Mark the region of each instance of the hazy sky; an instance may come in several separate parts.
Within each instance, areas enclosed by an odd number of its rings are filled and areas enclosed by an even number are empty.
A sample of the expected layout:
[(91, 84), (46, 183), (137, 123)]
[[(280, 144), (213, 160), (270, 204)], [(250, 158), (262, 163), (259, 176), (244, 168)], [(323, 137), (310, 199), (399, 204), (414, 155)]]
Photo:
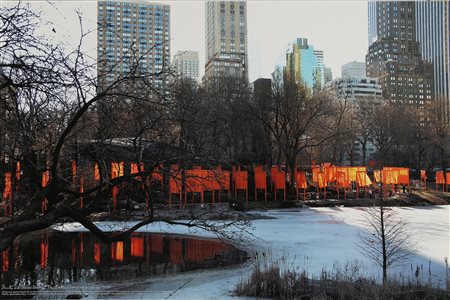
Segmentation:
[[(309, 43), (317, 49), (323, 50), (325, 63), (332, 68), (334, 78), (340, 76), (340, 66), (352, 60), (363, 61), (367, 50), (367, 1), (320, 1), (263, 1), (249, 0), (247, 9), (248, 13), (249, 80), (252, 81), (260, 77), (269, 77), (274, 68), (276, 61), (288, 43), (299, 37), (308, 38)], [(200, 66), (204, 66), (205, 60), (205, 26), (204, 1), (152, 1), (171, 5), (171, 55), (175, 54), (177, 50), (191, 50), (199, 52)], [(97, 9), (96, 1), (30, 1), (34, 7), (42, 9), (49, 20), (53, 21), (56, 34), (49, 30), (48, 35), (70, 44), (78, 40), (79, 36), (79, 28), (77, 16), (74, 10), (79, 9), (83, 15), (83, 25), (85, 30), (95, 29)], [(96, 40), (96, 31), (88, 37), (85, 47), (95, 58)], [(2, 5), (11, 5), (17, 1), (3, 1)], [(200, 75), (204, 74), (204, 67), (200, 67)]]

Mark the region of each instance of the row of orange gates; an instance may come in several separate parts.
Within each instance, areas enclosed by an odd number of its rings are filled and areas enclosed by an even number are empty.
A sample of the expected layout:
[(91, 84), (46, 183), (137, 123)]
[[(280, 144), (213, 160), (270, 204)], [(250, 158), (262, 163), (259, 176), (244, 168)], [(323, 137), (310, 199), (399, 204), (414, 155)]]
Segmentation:
[[(235, 197), (244, 192), (248, 202), (249, 184), (249, 172), (233, 166), (231, 171), (224, 170), (219, 166), (214, 170), (205, 170), (198, 166), (188, 170), (180, 170), (178, 165), (172, 165), (168, 173), (169, 180), (169, 205), (172, 205), (173, 195), (179, 195), (179, 205), (187, 204), (187, 193), (191, 194), (194, 202), (194, 194), (199, 193), (201, 201), (204, 204), (204, 192), (211, 192), (213, 205), (215, 201), (216, 192), (220, 203), (221, 191), (227, 192), (229, 197), (233, 191)], [(312, 181), (309, 185), (306, 172), (297, 170), (295, 175), (296, 193), (298, 198), (300, 189), (302, 188), (305, 200), (307, 190), (310, 185), (316, 187), (318, 193), (324, 192), (326, 198), (326, 188), (333, 187), (336, 191), (339, 199), (341, 190), (346, 198), (346, 193), (354, 182), (358, 191), (362, 188), (366, 189), (373, 184), (367, 173), (366, 167), (346, 167), (332, 166), (328, 163), (324, 163), (319, 166), (312, 166)], [(276, 202), (278, 193), (283, 192), (283, 200), (286, 200), (286, 182), (289, 182), (289, 176), (278, 166), (271, 166), (270, 171), (270, 184), (268, 185), (267, 173), (262, 166), (253, 167), (254, 182), (254, 199), (258, 201), (258, 192), (263, 192), (264, 200), (267, 201), (267, 190), (270, 189), (273, 193)], [(381, 170), (374, 170), (374, 182), (393, 186), (410, 184), (409, 168), (393, 167), (385, 167)], [(5, 172), (4, 177), (3, 203), (5, 215), (12, 215), (12, 172)], [(444, 171), (436, 171), (435, 181), (437, 191), (440, 186), (444, 192), (450, 184), (450, 171), (444, 176)], [(145, 183), (142, 183), (142, 187), (150, 185), (150, 181), (157, 181), (164, 187), (164, 173), (159, 166), (152, 173)], [(77, 164), (72, 161), (72, 178), (73, 184), (79, 187), (79, 192), (84, 193), (84, 179), (82, 175), (77, 176)], [(125, 162), (111, 162), (111, 179), (124, 176)], [(143, 164), (130, 163), (130, 174), (138, 174), (145, 169)], [(117, 208), (117, 197), (119, 193), (119, 184), (112, 187), (112, 199), (113, 209)], [(100, 180), (100, 171), (98, 165), (94, 163), (93, 172), (93, 179), (97, 184)], [(46, 187), (50, 179), (50, 174), (48, 170), (42, 173), (42, 188)], [(16, 181), (20, 181), (21, 174), (20, 163), (17, 161), (15, 176)], [(425, 170), (421, 170), (421, 182), (426, 183), (427, 178)], [(47, 200), (42, 199), (42, 212), (47, 211)], [(143, 188), (146, 192), (147, 209), (150, 196), (148, 190)], [(83, 208), (84, 204), (81, 196), (80, 201), (80, 207)]]

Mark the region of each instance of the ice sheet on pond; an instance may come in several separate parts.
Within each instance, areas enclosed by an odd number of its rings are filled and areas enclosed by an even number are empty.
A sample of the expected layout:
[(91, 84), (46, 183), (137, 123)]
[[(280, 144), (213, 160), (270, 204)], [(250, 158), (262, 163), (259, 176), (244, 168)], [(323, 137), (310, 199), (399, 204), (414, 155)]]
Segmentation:
[[(362, 220), (363, 208), (325, 208), (278, 210), (257, 213), (276, 218), (251, 221), (255, 228), (245, 245), (241, 245), (245, 250), (269, 253), (274, 258), (283, 256), (294, 265), (303, 267), (311, 274), (319, 274), (324, 269), (331, 270), (334, 265), (340, 265), (357, 260), (362, 264), (366, 275), (380, 277), (380, 270), (374, 263), (363, 256), (358, 249), (358, 234), (364, 227)], [(409, 224), (408, 229), (417, 242), (417, 251), (406, 264), (393, 268), (389, 273), (411, 275), (411, 268), (422, 267), (424, 279), (429, 277), (428, 271), (430, 262), (431, 278), (438, 282), (444, 283), (445, 277), (444, 257), (450, 257), (449, 250), (449, 206), (434, 206), (430, 207), (394, 207), (393, 209), (406, 218)], [(163, 293), (163, 298), (176, 299), (222, 299), (233, 296), (232, 291), (238, 281), (250, 272), (250, 266), (246, 264), (240, 267), (232, 269), (208, 271), (172, 276), (170, 278), (160, 277), (149, 279), (143, 283), (142, 291), (131, 291), (129, 295), (111, 294), (113, 298), (147, 297), (153, 293)], [(181, 226), (168, 226), (164, 224), (150, 224), (138, 230), (144, 232), (168, 232), (180, 234), (194, 234), (210, 237), (214, 234), (200, 230), (193, 231)], [(98, 223), (103, 229), (132, 226), (134, 222), (123, 223), (111, 222)], [(64, 224), (64, 230), (77, 231), (80, 227), (75, 224)], [(115, 285), (112, 289), (121, 288)]]

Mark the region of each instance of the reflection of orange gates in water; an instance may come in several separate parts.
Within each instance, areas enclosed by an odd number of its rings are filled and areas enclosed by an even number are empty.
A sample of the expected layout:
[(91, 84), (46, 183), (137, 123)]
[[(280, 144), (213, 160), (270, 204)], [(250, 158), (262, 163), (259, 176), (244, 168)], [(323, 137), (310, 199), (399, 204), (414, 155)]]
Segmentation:
[(131, 256), (136, 257), (143, 257), (144, 255), (144, 238), (143, 236), (133, 235), (130, 240), (131, 242)]
[(4, 273), (8, 272), (9, 268), (9, 247), (2, 251), (2, 272)]
[[(1, 253), (2, 272), (9, 272), (7, 278), (13, 280), (35, 276), (38, 282), (59, 282), (78, 281), (82, 277), (87, 276), (85, 280), (107, 280), (113, 278), (121, 278), (129, 279), (139, 275), (152, 275), (193, 270), (241, 263), (245, 258), (245, 253), (232, 246), (218, 240), (202, 239), (194, 239), (177, 236), (167, 236), (159, 234), (135, 233), (119, 241), (108, 244), (103, 243), (89, 233), (70, 233), (52, 232), (37, 239), (31, 240), (30, 239), (18, 241), (15, 247), (7, 249)], [(43, 270), (36, 273), (36, 266)]]
[(44, 269), (46, 268), (48, 262), (49, 246), (47, 234), (44, 233), (42, 237), (41, 243), (40, 246), (41, 259), (40, 262), (41, 268)]

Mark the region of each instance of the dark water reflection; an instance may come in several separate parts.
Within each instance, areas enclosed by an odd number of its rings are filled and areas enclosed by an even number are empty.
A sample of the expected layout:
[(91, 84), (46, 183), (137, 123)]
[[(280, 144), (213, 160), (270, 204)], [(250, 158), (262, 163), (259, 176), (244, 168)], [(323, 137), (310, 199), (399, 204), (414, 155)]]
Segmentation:
[(154, 275), (166, 273), (184, 272), (194, 270), (242, 263), (247, 255), (233, 246), (217, 240), (197, 239), (178, 236), (171, 236), (160, 234), (136, 233), (123, 240), (109, 244), (103, 243), (89, 233), (71, 233), (53, 232), (44, 235), (39, 239), (33, 239), (21, 240), (2, 253), (2, 283), (3, 287), (59, 285), (69, 282), (75, 282), (82, 278), (87, 281), (94, 280), (129, 279), (138, 276)]

